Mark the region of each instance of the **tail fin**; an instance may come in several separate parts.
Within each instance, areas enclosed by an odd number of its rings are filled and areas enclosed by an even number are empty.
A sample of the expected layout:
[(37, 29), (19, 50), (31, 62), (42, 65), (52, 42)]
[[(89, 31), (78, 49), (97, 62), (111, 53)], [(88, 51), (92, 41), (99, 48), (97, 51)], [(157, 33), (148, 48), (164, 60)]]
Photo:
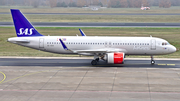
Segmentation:
[(15, 28), (17, 36), (20, 37), (25, 37), (40, 36), (44, 36), (40, 34), (32, 25), (25, 17), (20, 11), (21, 10), (15, 9), (11, 9), (11, 12)]

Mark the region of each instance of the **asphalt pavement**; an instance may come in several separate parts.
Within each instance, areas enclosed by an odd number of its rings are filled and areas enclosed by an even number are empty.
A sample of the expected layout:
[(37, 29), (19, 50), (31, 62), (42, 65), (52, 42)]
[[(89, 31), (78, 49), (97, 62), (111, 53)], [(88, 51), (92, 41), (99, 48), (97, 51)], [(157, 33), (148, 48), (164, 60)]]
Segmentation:
[(0, 101), (179, 101), (180, 97), (180, 59), (155, 59), (157, 64), (153, 65), (150, 64), (150, 59), (126, 59), (124, 65), (107, 65), (102, 61), (96, 66), (91, 66), (90, 64), (91, 58), (76, 58), (72, 57), (66, 58), (30, 58), (18, 57), (10, 58), (0, 57)]
[[(92, 59), (54, 59), (38, 58), (40, 59), (34, 58), (0, 58), (0, 66), (52, 66), (60, 66), (69, 67), (67, 66), (76, 67), (80, 67), (85, 66), (92, 67), (91, 64)], [(106, 64), (106, 62), (104, 61), (100, 61), (97, 66), (97, 67), (101, 66), (99, 67), (135, 67), (133, 68), (138, 67), (145, 68), (150, 67), (159, 68), (163, 67), (164, 68), (168, 67), (167, 68), (171, 67), (176, 68), (180, 68), (180, 60), (160, 60), (162, 59), (155, 60), (156, 64), (151, 66), (150, 57), (149, 60), (137, 59), (136, 60), (132, 59), (125, 59), (124, 64)]]

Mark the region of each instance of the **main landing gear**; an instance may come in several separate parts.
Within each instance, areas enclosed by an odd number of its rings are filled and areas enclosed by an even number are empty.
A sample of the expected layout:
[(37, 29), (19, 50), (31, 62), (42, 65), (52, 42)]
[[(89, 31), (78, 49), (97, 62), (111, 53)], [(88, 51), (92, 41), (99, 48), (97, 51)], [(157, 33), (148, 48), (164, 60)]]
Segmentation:
[(153, 60), (153, 55), (151, 55), (151, 64), (154, 65), (155, 63), (154, 58)]
[(94, 66), (97, 65), (98, 60), (97, 62), (97, 60), (92, 60), (91, 64)]
[(99, 58), (94, 59), (96, 60), (92, 60), (91, 64), (94, 66), (95, 64), (96, 66), (99, 61)]
[(95, 59), (91, 61), (91, 63), (93, 66), (97, 65), (97, 64), (99, 61), (100, 60), (98, 56), (95, 55), (94, 58)]

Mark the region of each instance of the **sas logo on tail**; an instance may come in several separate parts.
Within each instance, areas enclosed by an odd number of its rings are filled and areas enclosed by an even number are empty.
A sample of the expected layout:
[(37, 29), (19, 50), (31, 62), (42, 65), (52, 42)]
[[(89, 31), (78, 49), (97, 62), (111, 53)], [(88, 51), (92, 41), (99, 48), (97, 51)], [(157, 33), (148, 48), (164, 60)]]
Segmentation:
[[(20, 28), (19, 31), (21, 33), (16, 33), (19, 35), (32, 35), (33, 33), (34, 28), (32, 28), (28, 29), (30, 28), (23, 29), (25, 28)], [(28, 34), (28, 32), (29, 32), (29, 33)]]

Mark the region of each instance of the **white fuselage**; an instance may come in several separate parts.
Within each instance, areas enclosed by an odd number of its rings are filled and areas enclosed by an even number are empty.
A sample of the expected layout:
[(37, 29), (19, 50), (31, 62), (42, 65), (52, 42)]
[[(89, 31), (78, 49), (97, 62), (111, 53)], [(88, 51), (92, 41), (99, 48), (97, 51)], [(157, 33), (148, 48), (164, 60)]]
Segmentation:
[[(150, 37), (104, 37), (97, 37), (85, 36), (87, 37), (79, 36), (42, 36), (38, 37), (19, 37), (9, 38), (8, 41), (16, 44), (32, 48), (39, 50), (55, 53), (62, 54), (77, 54), (70, 51), (65, 50), (59, 40), (61, 38), (67, 47), (72, 50), (90, 50), (95, 49), (93, 50), (100, 49), (122, 49), (121, 52), (123, 52), (127, 55), (159, 55), (168, 54), (172, 53), (176, 51), (176, 48), (168, 43), (166, 40), (158, 38)], [(93, 55), (92, 53), (88, 55)]]

